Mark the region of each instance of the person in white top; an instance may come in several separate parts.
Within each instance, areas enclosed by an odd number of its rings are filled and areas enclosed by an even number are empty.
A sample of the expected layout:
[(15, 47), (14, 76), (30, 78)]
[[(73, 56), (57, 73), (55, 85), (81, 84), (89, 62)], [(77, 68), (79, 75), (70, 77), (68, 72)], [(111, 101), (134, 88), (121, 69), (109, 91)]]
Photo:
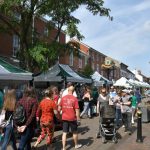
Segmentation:
[[(62, 97), (66, 96), (67, 94), (68, 96), (68, 88), (73, 85), (71, 84), (73, 83), (69, 82), (67, 83), (67, 87), (63, 92)], [(77, 97), (77, 95), (75, 91), (73, 92), (73, 96)]]

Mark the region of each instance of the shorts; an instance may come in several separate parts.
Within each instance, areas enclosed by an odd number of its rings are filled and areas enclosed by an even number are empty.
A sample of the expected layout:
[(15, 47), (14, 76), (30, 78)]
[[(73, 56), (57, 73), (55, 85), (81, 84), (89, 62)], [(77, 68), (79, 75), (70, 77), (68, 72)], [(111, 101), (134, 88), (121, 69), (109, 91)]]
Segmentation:
[(64, 121), (63, 119), (63, 132), (68, 133), (69, 132), (69, 128), (70, 128), (72, 133), (77, 133), (77, 121)]

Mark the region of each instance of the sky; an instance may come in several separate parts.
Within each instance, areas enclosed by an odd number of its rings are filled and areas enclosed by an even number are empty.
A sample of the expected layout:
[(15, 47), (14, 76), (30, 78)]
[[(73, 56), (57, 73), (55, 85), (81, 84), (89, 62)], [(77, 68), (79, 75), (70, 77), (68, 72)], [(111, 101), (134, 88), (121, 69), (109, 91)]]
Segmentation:
[(86, 37), (82, 41), (82, 42), (104, 54), (124, 63), (129, 66), (129, 68), (131, 71), (135, 69), (141, 70), (144, 75), (150, 78), (150, 0), (105, 0), (104, 7), (111, 9), (110, 15), (114, 17), (113, 21), (111, 21), (106, 17), (94, 16), (87, 10), (82, 5), (73, 15), (78, 18), (81, 22), (78, 26), (79, 31)]

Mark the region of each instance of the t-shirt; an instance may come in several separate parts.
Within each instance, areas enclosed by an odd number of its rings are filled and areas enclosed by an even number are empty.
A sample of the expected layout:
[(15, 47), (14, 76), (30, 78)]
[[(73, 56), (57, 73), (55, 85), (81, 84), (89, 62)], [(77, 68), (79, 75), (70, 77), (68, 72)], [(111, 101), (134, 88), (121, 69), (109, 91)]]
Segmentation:
[(54, 95), (53, 99), (57, 106), (59, 97), (58, 95)]
[(117, 95), (115, 91), (114, 92), (110, 92), (109, 94), (110, 98), (109, 101), (110, 99), (110, 105), (113, 105), (114, 99), (116, 95)]
[(47, 98), (44, 99), (40, 102), (39, 107), (37, 113), (37, 117), (40, 117), (41, 115), (40, 121), (43, 123), (47, 123), (51, 121), (53, 121), (54, 114), (54, 110), (57, 110), (57, 107), (54, 101)]
[(132, 96), (131, 99), (131, 104), (133, 108), (136, 108), (137, 104), (137, 100), (136, 96)]
[[(62, 97), (66, 96), (67, 94), (68, 96), (68, 88), (66, 88), (63, 92)], [(73, 96), (77, 97), (77, 95), (75, 91), (73, 92)]]
[(99, 104), (99, 110), (100, 112), (103, 106), (104, 108), (104, 106), (109, 104), (109, 95), (104, 96), (100, 94), (98, 98)]
[[(123, 105), (122, 108), (123, 106), (123, 110), (124, 114), (126, 112), (132, 112), (131, 105)], [(130, 101), (131, 103), (131, 99), (130, 96), (126, 96), (121, 98), (123, 103), (129, 102)]]
[(62, 120), (70, 121), (74, 121), (78, 118), (76, 118), (76, 114), (75, 110), (78, 109), (79, 109), (78, 100), (77, 98), (72, 95), (67, 95), (63, 97), (59, 105), (62, 109)]

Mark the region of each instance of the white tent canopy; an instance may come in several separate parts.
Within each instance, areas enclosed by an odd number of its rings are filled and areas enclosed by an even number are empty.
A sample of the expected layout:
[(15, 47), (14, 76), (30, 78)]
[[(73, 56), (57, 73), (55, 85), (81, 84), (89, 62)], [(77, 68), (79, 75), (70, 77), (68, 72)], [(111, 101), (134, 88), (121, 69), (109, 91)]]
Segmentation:
[(135, 80), (131, 79), (128, 81), (131, 82), (133, 84), (134, 84), (135, 87), (150, 87), (150, 85), (148, 83)]
[(91, 76), (94, 81), (94, 85), (97, 86), (101, 86), (106, 83), (107, 84), (111, 84), (113, 83), (106, 78), (101, 75), (96, 71), (92, 74), (94, 75), (91, 75)]
[(117, 80), (114, 84), (114, 86), (126, 87), (127, 88), (132, 88), (133, 84), (128, 81), (125, 77), (121, 77), (121, 78)]

